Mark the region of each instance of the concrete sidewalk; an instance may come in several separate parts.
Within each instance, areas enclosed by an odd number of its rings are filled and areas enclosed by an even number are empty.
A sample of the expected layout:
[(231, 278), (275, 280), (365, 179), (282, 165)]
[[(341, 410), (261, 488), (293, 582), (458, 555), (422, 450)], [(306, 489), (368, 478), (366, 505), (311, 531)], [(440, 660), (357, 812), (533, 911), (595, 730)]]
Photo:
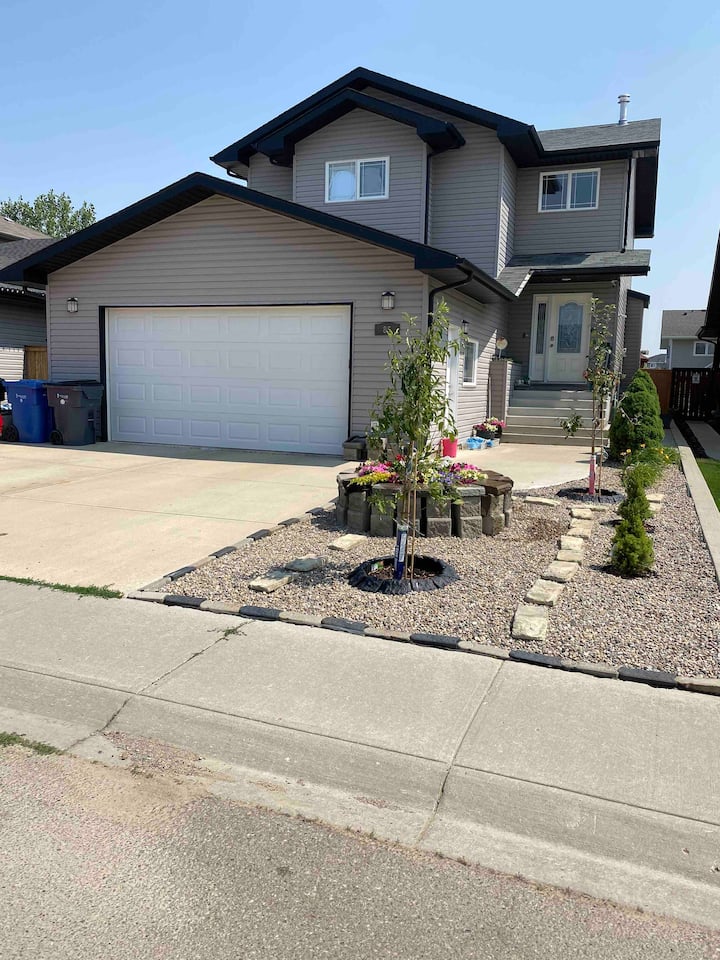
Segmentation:
[(104, 733), (112, 729), (165, 741), (197, 752), (221, 776), (215, 789), (223, 796), (312, 817), (548, 883), (720, 928), (720, 702), (717, 698), (547, 670), (521, 664), (278, 623), (263, 623), (123, 600), (99, 600), (4, 583), (0, 585), (0, 728), (51, 742), (92, 759), (123, 763)]

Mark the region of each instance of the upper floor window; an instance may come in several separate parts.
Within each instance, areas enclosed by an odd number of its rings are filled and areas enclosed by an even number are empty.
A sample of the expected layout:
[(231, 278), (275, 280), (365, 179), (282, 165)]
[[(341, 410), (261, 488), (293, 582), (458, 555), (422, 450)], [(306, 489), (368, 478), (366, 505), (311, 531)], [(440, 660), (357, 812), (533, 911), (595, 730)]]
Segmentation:
[(388, 195), (388, 177), (389, 157), (358, 160), (326, 162), (326, 202), (346, 202), (360, 200), (386, 199)]
[(540, 175), (539, 212), (553, 212), (571, 210), (582, 210), (597, 209), (600, 170), (577, 170), (546, 173)]
[(712, 356), (714, 352), (714, 344), (704, 341), (698, 341), (694, 343), (693, 356)]

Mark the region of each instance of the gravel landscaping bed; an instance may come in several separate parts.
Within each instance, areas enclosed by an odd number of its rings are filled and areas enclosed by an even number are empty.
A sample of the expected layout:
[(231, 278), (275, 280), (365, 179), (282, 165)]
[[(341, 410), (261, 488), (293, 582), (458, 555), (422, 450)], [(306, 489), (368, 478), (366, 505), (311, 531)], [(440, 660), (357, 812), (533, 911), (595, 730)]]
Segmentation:
[[(568, 585), (558, 606), (551, 611), (547, 639), (542, 643), (522, 643), (526, 649), (586, 661), (599, 661), (642, 668), (667, 670), (682, 675), (720, 676), (720, 593), (709, 553), (705, 545), (695, 508), (679, 468), (671, 467), (652, 491), (664, 494), (663, 509), (648, 523), (657, 560), (650, 576), (626, 580), (605, 570), (614, 528), (611, 520), (618, 515), (613, 509), (599, 525), (586, 550), (586, 561), (575, 579)], [(605, 467), (602, 485), (621, 490), (619, 471)]]
[[(419, 539), (419, 552), (442, 558), (454, 567), (461, 578), (442, 590), (399, 597), (373, 595), (348, 586), (347, 575), (364, 560), (393, 553), (393, 540), (373, 537), (347, 554), (329, 550), (327, 544), (346, 532), (335, 525), (334, 515), (329, 512), (277, 532), (244, 551), (227, 555), (164, 587), (165, 592), (272, 607), (323, 616), (337, 616), (365, 622), (375, 627), (402, 632), (425, 631), (438, 632), (484, 643), (509, 645), (509, 627), (515, 608), (540, 572), (555, 557), (558, 537), (567, 531), (570, 516), (564, 508), (516, 505), (512, 526), (495, 537), (484, 536), (471, 540), (452, 538)], [(249, 590), (249, 581), (275, 567), (308, 553), (326, 557), (327, 563), (322, 570), (300, 575), (295, 581), (268, 595)]]
[[(222, 557), (164, 587), (164, 592), (362, 621), (373, 627), (404, 632), (423, 631), (450, 634), (467, 641), (524, 649), (574, 659), (669, 671), (683, 675), (719, 677), (720, 593), (691, 498), (680, 470), (672, 466), (654, 490), (665, 495), (662, 511), (650, 523), (657, 561), (651, 576), (626, 580), (606, 570), (616, 511), (612, 507), (602, 516), (587, 547), (585, 563), (550, 613), (548, 634), (544, 642), (512, 641), (509, 629), (515, 609), (531, 586), (556, 555), (558, 538), (568, 529), (570, 504), (554, 507), (516, 502), (513, 525), (494, 538), (420, 540), (419, 552), (442, 558), (456, 568), (461, 579), (442, 590), (399, 597), (364, 593), (347, 585), (347, 575), (364, 560), (392, 553), (393, 540), (371, 538), (348, 554), (328, 550), (328, 544), (342, 534), (330, 512), (302, 521), (256, 543), (247, 550)], [(306, 553), (326, 557), (324, 569), (305, 574), (270, 595), (249, 590), (249, 581)], [(603, 486), (621, 490), (619, 471), (605, 467)], [(530, 491), (535, 496), (553, 496), (562, 486)]]

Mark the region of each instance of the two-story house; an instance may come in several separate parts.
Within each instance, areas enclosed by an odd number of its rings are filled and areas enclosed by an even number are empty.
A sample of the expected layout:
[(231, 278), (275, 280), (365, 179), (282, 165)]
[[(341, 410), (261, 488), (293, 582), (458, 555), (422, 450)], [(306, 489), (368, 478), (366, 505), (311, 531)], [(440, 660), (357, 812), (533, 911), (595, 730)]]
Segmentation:
[[(36, 289), (25, 284), (0, 283), (0, 379), (17, 379), (24, 375), (41, 376), (45, 373), (44, 363), (46, 338), (45, 297), (43, 288)], [(0, 216), (0, 268), (10, 265), (51, 243), (53, 239), (38, 231), (27, 227), (4, 216)]]
[(588, 349), (591, 297), (596, 296), (618, 308), (613, 361), (621, 367), (630, 322), (639, 358), (643, 295), (627, 301), (632, 277), (649, 272), (649, 250), (634, 250), (635, 239), (653, 235), (660, 122), (655, 120), (539, 132), (532, 126), (359, 67), (216, 154), (211, 158), (231, 176), (226, 180), (195, 173), (0, 273), (1, 278), (47, 283), (50, 365), (53, 378), (100, 377), (107, 386), (106, 429), (109, 439), (338, 454), (345, 437), (367, 429), (375, 396), (386, 384), (387, 324), (397, 325), (403, 312), (427, 319), (442, 295), (449, 304), (453, 324), (469, 336), (464, 356), (447, 371), (448, 389), (462, 435), (489, 410), (489, 367), (499, 338), (505, 338), (522, 375), (542, 387), (582, 387)]

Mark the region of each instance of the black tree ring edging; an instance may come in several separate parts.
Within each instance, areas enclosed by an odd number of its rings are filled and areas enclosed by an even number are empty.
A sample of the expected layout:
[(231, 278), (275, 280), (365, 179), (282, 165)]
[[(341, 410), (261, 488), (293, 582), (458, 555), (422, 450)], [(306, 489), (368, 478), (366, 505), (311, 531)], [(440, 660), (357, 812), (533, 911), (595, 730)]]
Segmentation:
[(444, 588), (458, 579), (457, 573), (451, 565), (437, 558), (425, 556), (415, 556), (415, 572), (424, 575), (396, 581), (392, 576), (394, 557), (387, 556), (366, 561), (353, 570), (348, 577), (348, 584), (363, 591), (390, 595), (406, 595), (415, 592), (425, 592)]

